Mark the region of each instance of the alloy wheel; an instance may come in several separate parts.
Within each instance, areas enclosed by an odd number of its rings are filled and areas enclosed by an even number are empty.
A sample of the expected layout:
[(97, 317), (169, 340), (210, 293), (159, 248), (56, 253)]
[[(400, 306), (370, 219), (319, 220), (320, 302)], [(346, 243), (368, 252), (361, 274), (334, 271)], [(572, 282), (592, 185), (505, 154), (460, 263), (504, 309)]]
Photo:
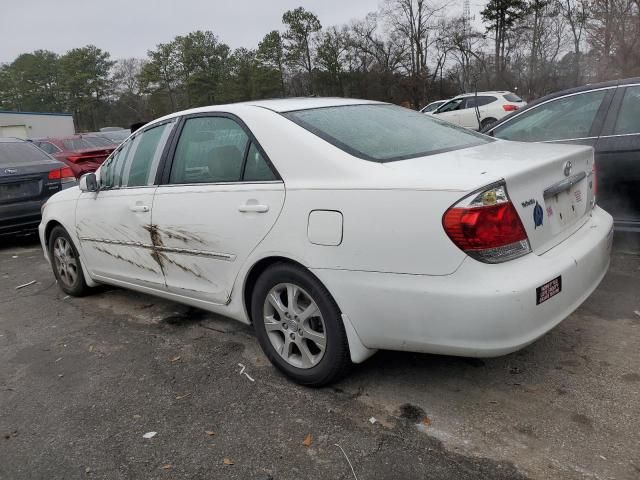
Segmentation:
[(268, 293), (264, 303), (263, 312), (264, 323), (268, 338), (276, 351), (286, 362), (295, 367), (303, 369), (311, 368), (318, 364), (325, 354), (326, 344), (326, 328), (321, 312), (315, 300), (301, 287), (292, 283), (282, 283), (273, 287)]
[(61, 237), (56, 238), (53, 249), (54, 265), (58, 274), (59, 279), (69, 288), (74, 285), (78, 276), (78, 263), (71, 245), (67, 239), (61, 236)]

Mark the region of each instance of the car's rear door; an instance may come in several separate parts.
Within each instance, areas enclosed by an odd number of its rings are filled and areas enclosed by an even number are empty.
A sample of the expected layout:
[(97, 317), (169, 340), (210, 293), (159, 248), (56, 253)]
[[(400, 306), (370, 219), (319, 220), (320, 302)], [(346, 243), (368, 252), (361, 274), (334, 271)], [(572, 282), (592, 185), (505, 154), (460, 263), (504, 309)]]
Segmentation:
[(224, 304), (230, 300), (232, 288), (239, 270), (250, 253), (268, 233), (281, 211), (285, 195), (284, 186), (263, 150), (243, 122), (229, 114), (209, 114), (189, 115), (182, 120), (180, 136), (176, 138), (172, 156), (164, 181), (156, 191), (153, 208), (153, 230), (160, 253), (160, 259), (169, 291), (213, 303)]
[(151, 230), (153, 197), (156, 187), (155, 183), (156, 173), (168, 139), (176, 122), (172, 120), (151, 126), (138, 132), (116, 150), (102, 166), (99, 171), (99, 192), (82, 192), (77, 203), (76, 218), (76, 229), (86, 261), (87, 267), (94, 277), (154, 288), (164, 288), (164, 278), (161, 265), (157, 260), (157, 253), (154, 248), (153, 235)]
[(596, 157), (598, 172), (598, 203), (613, 216), (618, 229), (640, 230), (640, 85), (619, 86), (614, 98), (601, 135), (598, 140), (596, 147)]

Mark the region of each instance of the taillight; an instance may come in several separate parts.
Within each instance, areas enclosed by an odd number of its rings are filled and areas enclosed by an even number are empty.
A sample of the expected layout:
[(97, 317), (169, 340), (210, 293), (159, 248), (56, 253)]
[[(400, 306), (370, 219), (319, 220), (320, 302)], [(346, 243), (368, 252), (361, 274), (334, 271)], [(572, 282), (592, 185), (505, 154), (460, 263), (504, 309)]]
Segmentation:
[(75, 181), (75, 175), (70, 167), (63, 167), (63, 168), (50, 171), (48, 175), (48, 180), (60, 180), (62, 183), (70, 181)]
[(503, 104), (502, 107), (504, 111), (509, 112), (515, 111), (518, 110), (519, 107), (517, 105), (507, 104)]
[(447, 234), (454, 244), (474, 259), (487, 263), (499, 263), (517, 258), (531, 252), (528, 236), (520, 219), (514, 207), (509, 198), (504, 184), (500, 183), (488, 187), (479, 193), (475, 192), (466, 197), (446, 211), (443, 217), (443, 226)]

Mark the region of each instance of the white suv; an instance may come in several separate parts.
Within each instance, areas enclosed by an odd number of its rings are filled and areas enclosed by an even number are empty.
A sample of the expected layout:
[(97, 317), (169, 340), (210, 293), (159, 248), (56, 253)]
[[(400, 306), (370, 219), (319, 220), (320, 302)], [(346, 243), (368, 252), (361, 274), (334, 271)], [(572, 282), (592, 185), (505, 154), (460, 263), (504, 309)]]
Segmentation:
[(522, 99), (515, 94), (507, 91), (488, 91), (458, 95), (442, 105), (434, 111), (426, 114), (433, 115), (437, 115), (437, 117), (452, 123), (468, 128), (479, 130), (495, 122), (513, 111), (525, 106), (527, 104)]

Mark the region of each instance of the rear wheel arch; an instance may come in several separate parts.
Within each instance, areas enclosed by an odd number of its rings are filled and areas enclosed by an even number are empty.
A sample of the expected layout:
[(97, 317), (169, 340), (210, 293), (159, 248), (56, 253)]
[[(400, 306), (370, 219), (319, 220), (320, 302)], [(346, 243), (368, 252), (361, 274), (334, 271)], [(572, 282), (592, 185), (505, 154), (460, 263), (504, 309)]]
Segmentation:
[(243, 293), (243, 305), (250, 323), (253, 323), (251, 310), (252, 296), (254, 289), (256, 283), (261, 274), (271, 266), (280, 263), (288, 264), (296, 266), (305, 270), (313, 275), (306, 266), (299, 262), (287, 257), (281, 256), (271, 256), (260, 259), (252, 266), (245, 278)]
[(311, 275), (326, 289), (341, 315), (341, 320), (346, 331), (351, 359), (353, 363), (361, 363), (376, 353), (377, 349), (372, 349), (365, 346), (357, 333), (350, 320), (343, 313), (341, 308), (331, 291), (323, 281), (311, 272), (309, 268), (300, 262), (284, 256), (272, 256), (263, 258), (258, 261), (251, 267), (244, 283), (243, 294), (243, 305), (250, 323), (253, 323), (251, 307), (254, 288), (258, 279), (269, 267), (279, 264), (288, 264), (303, 269)]

